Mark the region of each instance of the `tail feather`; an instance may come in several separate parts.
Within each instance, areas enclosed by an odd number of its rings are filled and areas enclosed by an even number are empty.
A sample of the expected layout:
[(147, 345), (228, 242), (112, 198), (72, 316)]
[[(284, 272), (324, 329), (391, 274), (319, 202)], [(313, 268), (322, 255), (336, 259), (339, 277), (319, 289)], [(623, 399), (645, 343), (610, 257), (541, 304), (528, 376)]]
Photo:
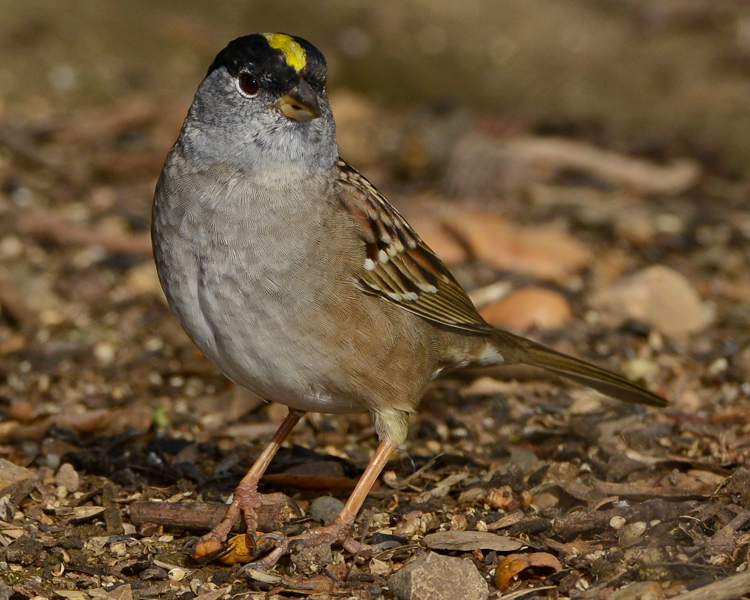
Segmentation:
[(668, 405), (667, 401), (621, 376), (584, 361), (556, 351), (526, 339), (498, 329), (494, 335), (499, 352), (507, 356), (509, 363), (521, 363), (539, 367), (592, 388), (607, 395), (623, 401), (662, 407)]

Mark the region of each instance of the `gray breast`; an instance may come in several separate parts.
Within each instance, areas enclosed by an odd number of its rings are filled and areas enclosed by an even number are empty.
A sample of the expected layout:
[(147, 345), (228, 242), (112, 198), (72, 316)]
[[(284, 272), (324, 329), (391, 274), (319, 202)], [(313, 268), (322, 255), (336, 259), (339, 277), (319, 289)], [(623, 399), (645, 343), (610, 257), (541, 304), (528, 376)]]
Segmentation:
[[(154, 213), (156, 263), (168, 301), (177, 317), (196, 344), (231, 380), (269, 399), (307, 410), (335, 412), (363, 409), (357, 398), (339, 395), (327, 385), (327, 374), (340, 367), (340, 358), (332, 354), (319, 330), (321, 321), (325, 328), (327, 307), (325, 281), (332, 267), (328, 258), (320, 256), (321, 249), (331, 242), (320, 238), (328, 219), (336, 218), (336, 206), (313, 201), (315, 181), (306, 180), (304, 187), (288, 185), (283, 194), (270, 194), (264, 186), (252, 186), (216, 169), (197, 174), (181, 172), (180, 164), (166, 169), (157, 189)], [(300, 226), (299, 213), (304, 214), (305, 235), (291, 228)]]

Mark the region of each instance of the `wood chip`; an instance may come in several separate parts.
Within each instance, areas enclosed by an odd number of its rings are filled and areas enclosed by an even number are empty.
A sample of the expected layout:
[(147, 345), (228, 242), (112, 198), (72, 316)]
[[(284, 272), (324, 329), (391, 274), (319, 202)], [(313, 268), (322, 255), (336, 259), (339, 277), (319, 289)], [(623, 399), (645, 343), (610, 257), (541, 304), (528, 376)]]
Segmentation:
[(523, 512), (519, 510), (513, 513), (506, 515), (498, 520), (487, 524), (487, 529), (490, 531), (506, 528), (516, 524), (523, 520), (525, 516)]
[(279, 576), (268, 573), (254, 569), (250, 568), (246, 568), (243, 572), (250, 578), (254, 580), (259, 582), (268, 584), (275, 585), (281, 582), (282, 578)]
[[(90, 520), (99, 515), (102, 515), (105, 511), (105, 507), (92, 507), (87, 506), (83, 507), (77, 507), (73, 509), (69, 519), (71, 523), (81, 523)], [(60, 514), (56, 509), (55, 514), (58, 515)]]
[(227, 594), (228, 594), (231, 589), (231, 586), (224, 586), (226, 587), (219, 588), (215, 590), (198, 595), (194, 600), (217, 600)]
[(489, 532), (469, 531), (446, 531), (429, 534), (424, 537), (424, 543), (431, 549), (462, 551), (483, 550), (493, 550), (503, 552), (517, 551), (526, 545), (519, 540)]

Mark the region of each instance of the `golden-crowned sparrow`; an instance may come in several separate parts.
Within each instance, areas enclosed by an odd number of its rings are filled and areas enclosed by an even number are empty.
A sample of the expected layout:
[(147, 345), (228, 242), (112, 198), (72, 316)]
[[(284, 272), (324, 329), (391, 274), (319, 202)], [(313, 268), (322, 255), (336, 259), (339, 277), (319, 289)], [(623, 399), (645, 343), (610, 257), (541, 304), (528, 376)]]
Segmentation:
[(290, 406), (290, 414), (237, 489), (227, 516), (194, 550), (197, 557), (217, 549), (242, 515), (252, 537), (256, 527), (255, 509), (268, 498), (257, 493), (257, 482), (281, 443), (305, 411), (340, 413), (368, 410), (372, 414), (381, 443), (342, 512), (330, 525), (290, 538), (275, 534), (276, 549), (254, 566), (269, 567), (293, 544), (342, 543), (349, 551), (362, 548), (348, 536), (367, 493), (396, 447), (406, 439), (409, 414), (415, 411), (428, 383), (443, 371), (456, 367), (524, 363), (552, 371), (620, 399), (659, 406), (665, 401), (619, 376), (486, 324), (450, 272), (388, 201), (361, 175), (339, 157), (333, 115), (325, 92), (326, 62), (320, 51), (302, 38), (280, 34), (254, 34), (234, 40), (218, 54), (196, 94), (179, 137), (168, 156), (154, 195), (152, 235), (158, 273), (170, 306), (196, 345), (232, 382), (265, 398)]

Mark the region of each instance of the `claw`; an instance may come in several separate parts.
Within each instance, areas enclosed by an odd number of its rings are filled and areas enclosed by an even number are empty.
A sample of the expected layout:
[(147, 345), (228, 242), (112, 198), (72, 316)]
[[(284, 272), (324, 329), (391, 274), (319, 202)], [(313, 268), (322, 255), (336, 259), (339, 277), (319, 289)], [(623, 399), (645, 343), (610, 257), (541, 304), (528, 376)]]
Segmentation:
[(269, 533), (265, 533), (258, 537), (255, 545), (258, 545), (262, 543), (267, 540), (272, 540), (276, 542), (280, 542), (286, 537), (283, 533), (279, 532), (271, 532)]

